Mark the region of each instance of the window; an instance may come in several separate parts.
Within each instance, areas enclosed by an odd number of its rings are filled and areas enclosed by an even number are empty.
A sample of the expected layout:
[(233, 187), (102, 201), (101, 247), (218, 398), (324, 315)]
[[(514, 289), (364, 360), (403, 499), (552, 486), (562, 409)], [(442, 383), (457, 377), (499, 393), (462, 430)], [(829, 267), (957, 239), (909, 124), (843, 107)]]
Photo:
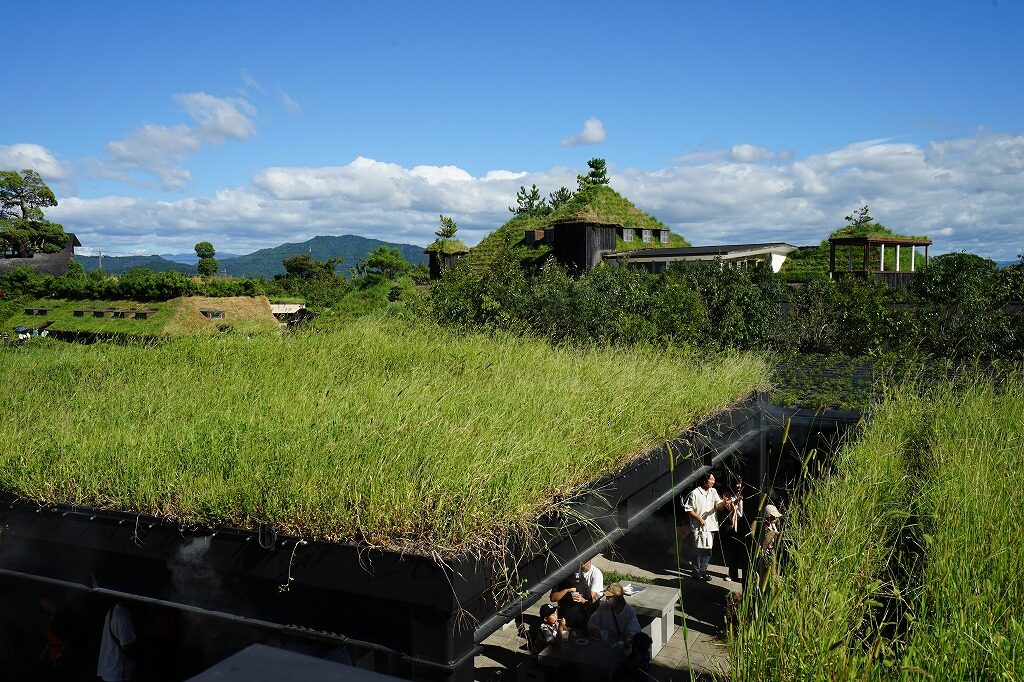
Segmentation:
[(660, 230), (660, 244), (669, 244), (669, 230)]
[(651, 242), (652, 238), (652, 230), (648, 229), (642, 229), (642, 241), (646, 243)]
[(623, 242), (632, 242), (634, 235), (634, 230), (630, 228), (623, 228), (622, 238)]

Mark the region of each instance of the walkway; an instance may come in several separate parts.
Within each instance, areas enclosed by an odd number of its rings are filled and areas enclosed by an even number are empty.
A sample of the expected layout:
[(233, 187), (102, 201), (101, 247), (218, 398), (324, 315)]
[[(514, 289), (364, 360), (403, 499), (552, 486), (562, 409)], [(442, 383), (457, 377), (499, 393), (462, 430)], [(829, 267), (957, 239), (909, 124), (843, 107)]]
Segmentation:
[[(706, 583), (692, 580), (683, 569), (681, 611), (676, 611), (676, 621), (679, 628), (652, 663), (650, 672), (654, 680), (661, 682), (691, 680), (719, 680), (727, 678), (728, 659), (723, 640), (724, 602), (730, 591), (739, 593), (740, 585), (723, 580), (727, 573), (721, 565), (721, 558), (717, 555), (711, 566), (712, 582)], [(614, 572), (645, 578), (655, 585), (680, 586), (673, 547), (674, 535), (671, 516), (666, 517), (659, 513), (651, 517), (621, 540), (614, 549), (594, 561), (605, 573)], [(495, 633), (483, 642), (484, 652), (476, 658), (476, 681), (516, 680), (516, 667), (530, 660), (514, 622)], [(539, 606), (547, 600), (543, 599), (525, 611), (524, 620), (530, 624), (539, 618)]]

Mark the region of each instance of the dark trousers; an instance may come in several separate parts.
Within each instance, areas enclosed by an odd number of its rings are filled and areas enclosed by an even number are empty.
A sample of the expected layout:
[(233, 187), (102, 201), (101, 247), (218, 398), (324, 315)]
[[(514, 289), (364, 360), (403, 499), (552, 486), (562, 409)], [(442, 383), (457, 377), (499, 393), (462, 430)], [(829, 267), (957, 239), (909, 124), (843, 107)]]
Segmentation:
[(740, 581), (740, 570), (743, 569), (743, 577), (746, 578), (750, 562), (749, 548), (744, 535), (723, 529), (720, 533), (725, 560), (728, 568), (730, 578), (735, 581)]

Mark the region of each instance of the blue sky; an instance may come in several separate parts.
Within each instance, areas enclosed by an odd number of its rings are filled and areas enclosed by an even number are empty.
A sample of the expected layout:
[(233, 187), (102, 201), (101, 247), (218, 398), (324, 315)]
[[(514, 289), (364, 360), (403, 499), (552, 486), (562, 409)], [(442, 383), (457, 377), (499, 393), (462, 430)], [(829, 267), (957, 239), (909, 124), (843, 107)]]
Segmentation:
[(33, 167), (43, 173), (62, 201), (52, 215), (78, 234), (88, 250), (118, 253), (184, 252), (201, 239), (234, 253), (323, 234), (355, 234), (426, 244), (441, 213), (453, 215), (470, 244), (504, 221), (519, 185), (536, 182), (545, 193), (569, 185), (593, 155), (608, 159), (613, 186), (696, 244), (774, 240), (803, 244), (820, 241), (855, 207), (868, 202), (877, 220), (900, 232), (931, 235), (939, 252), (966, 249), (1006, 261), (1024, 249), (1024, 105), (1021, 2), (733, 2), (500, 4), (184, 3), (24, 3), (5, 35), (7, 104), (0, 112), (0, 167)]

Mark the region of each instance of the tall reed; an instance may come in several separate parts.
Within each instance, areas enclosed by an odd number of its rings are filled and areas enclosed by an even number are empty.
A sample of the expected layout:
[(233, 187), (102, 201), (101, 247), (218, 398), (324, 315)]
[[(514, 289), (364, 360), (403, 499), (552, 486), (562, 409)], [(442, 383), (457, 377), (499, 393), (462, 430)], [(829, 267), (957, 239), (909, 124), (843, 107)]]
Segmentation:
[(921, 677), (922, 672), (933, 678), (964, 680), (1024, 679), (1024, 552), (1021, 540), (1021, 497), (1024, 487), (1024, 383), (1019, 375), (1012, 375), (1001, 386), (980, 380), (959, 391), (947, 386), (935, 390), (931, 400), (929, 472), (922, 482), (923, 533), (926, 555), (919, 596), (914, 605), (916, 616), (904, 664), (910, 679)]
[(879, 630), (893, 616), (884, 609), (894, 588), (890, 576), (896, 543), (909, 515), (907, 500), (909, 477), (903, 453), (915, 439), (922, 407), (915, 397), (904, 391), (880, 406), (858, 442), (842, 448), (833, 466), (834, 474), (809, 486), (799, 503), (786, 510), (782, 574), (771, 574), (763, 592), (751, 580), (734, 643), (731, 673), (736, 680), (804, 680), (865, 678), (883, 652)]
[(1020, 549), (1016, 504), (1024, 484), (1024, 439), (1019, 432), (1024, 408), (1024, 382), (1015, 374), (998, 385), (983, 377), (934, 386), (920, 395), (914, 387), (898, 388), (879, 406), (859, 441), (842, 449), (830, 476), (813, 482), (787, 519), (788, 559), (764, 592), (750, 592), (733, 643), (732, 677), (744, 680), (918, 679), (955, 680), (1024, 679), (1024, 553)]

